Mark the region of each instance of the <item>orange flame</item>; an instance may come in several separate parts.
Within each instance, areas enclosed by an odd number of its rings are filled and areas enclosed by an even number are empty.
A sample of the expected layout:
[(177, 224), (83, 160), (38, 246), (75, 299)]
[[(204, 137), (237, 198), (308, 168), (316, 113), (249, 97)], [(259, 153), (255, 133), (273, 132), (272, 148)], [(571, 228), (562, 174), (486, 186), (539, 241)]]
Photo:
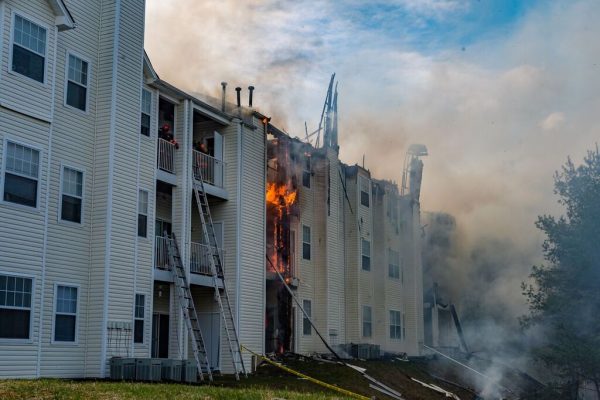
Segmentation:
[(284, 206), (289, 207), (295, 203), (297, 196), (297, 192), (293, 190), (289, 190), (287, 185), (278, 185), (274, 183), (269, 183), (267, 186), (266, 199), (267, 203), (280, 207)]

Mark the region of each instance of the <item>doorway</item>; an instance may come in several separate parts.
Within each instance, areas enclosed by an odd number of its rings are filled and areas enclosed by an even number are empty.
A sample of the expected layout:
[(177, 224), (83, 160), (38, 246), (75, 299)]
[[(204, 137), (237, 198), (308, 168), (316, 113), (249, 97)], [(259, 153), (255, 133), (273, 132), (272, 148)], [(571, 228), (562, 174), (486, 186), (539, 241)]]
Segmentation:
[(169, 336), (169, 314), (154, 313), (152, 320), (152, 339), (151, 354), (152, 358), (168, 358)]

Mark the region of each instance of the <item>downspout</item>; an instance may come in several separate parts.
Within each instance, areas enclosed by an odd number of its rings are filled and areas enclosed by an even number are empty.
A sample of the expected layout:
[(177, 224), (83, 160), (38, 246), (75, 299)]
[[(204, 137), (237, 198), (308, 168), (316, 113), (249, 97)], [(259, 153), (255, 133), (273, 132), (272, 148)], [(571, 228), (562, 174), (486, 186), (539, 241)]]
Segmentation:
[[(266, 196), (267, 178), (268, 169), (267, 165), (268, 159), (267, 149), (268, 143), (267, 139), (268, 135), (268, 129), (269, 119), (263, 119), (263, 142), (264, 146), (263, 151), (264, 151), (263, 188), (263, 196)], [(263, 269), (262, 284), (262, 288), (264, 296), (264, 300), (262, 310), (262, 321), (265, 321), (266, 315), (266, 262)], [(266, 238), (267, 210), (266, 199), (263, 197), (263, 227), (264, 249), (266, 254), (266, 250), (267, 236)], [(261, 346), (262, 350), (261, 353), (264, 353), (264, 348), (266, 336), (265, 328), (263, 323), (261, 339)], [(297, 336), (294, 331), (294, 335), (297, 342)], [(297, 349), (297, 345), (293, 348)]]
[(41, 360), (41, 353), (43, 330), (43, 326), (45, 286), (47, 251), (48, 229), (48, 213), (49, 203), (50, 181), (51, 162), (52, 150), (52, 142), (54, 122), (55, 98), (56, 76), (57, 50), (57, 45), (58, 29), (54, 29), (54, 53), (53, 76), (52, 88), (51, 92), (52, 99), (50, 117), (49, 135), (48, 137), (46, 183), (45, 205), (44, 228), (42, 260), (41, 288), (40, 297), (40, 308), (38, 328), (38, 345), (37, 354), (36, 377), (40, 378)]
[(243, 159), (242, 154), (242, 126), (243, 122), (240, 117), (237, 120), (237, 173), (238, 181), (237, 179), (236, 209), (236, 224), (237, 226), (236, 233), (236, 297), (235, 301), (236, 307), (236, 326), (238, 329), (238, 336), (241, 336), (240, 325), (240, 291), (241, 285), (240, 281), (241, 271), (241, 216), (242, 208), (241, 204), (242, 200), (242, 163)]

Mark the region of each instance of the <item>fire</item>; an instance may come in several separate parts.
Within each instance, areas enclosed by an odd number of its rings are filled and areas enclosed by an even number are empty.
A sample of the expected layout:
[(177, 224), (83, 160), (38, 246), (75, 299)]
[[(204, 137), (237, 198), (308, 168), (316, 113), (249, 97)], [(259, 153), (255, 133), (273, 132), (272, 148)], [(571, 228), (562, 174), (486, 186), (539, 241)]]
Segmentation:
[(297, 192), (294, 190), (289, 190), (287, 185), (278, 185), (274, 183), (269, 183), (267, 186), (266, 199), (267, 203), (273, 205), (277, 207), (289, 207), (296, 202)]

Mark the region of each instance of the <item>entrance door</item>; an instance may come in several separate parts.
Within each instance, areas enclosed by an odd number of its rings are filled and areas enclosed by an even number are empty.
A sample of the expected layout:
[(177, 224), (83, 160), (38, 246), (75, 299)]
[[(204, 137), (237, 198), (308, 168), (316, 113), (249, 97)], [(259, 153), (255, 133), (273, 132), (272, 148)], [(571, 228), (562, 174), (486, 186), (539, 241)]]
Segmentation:
[(220, 342), (221, 320), (220, 314), (217, 312), (212, 313), (208, 312), (203, 313), (198, 313), (199, 322), (201, 327), (203, 337), (205, 344), (210, 365), (212, 370), (220, 370)]
[(151, 356), (154, 358), (168, 358), (169, 332), (169, 314), (164, 314), (154, 313), (152, 320), (152, 341)]

